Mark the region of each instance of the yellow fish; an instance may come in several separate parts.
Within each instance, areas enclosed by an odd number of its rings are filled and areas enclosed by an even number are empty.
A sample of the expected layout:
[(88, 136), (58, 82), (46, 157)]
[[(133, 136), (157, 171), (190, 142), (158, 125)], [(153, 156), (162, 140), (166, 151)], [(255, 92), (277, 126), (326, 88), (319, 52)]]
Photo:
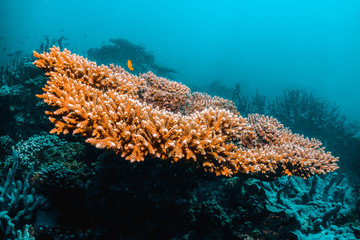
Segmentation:
[(131, 60), (129, 60), (127, 61), (127, 65), (129, 69), (129, 70), (133, 71), (133, 68)]

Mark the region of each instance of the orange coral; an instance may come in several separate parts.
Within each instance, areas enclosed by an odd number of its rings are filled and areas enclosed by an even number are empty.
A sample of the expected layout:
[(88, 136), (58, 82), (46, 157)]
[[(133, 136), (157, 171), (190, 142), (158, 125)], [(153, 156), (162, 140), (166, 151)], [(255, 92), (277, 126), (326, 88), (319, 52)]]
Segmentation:
[[(321, 143), (315, 139), (310, 140), (292, 133), (286, 129), (275, 119), (252, 114), (247, 120), (238, 114), (231, 101), (197, 93), (191, 94), (189, 88), (181, 84), (158, 77), (151, 73), (135, 76), (118, 67), (99, 66), (66, 50), (61, 52), (59, 48), (53, 47), (50, 53), (39, 54), (34, 51), (34, 56), (39, 59), (33, 63), (47, 72), (49, 80), (43, 89), (45, 93), (36, 96), (44, 99), (46, 103), (57, 109), (46, 113), (55, 126), (51, 133), (65, 133), (81, 134), (87, 142), (99, 148), (112, 149), (130, 161), (143, 161), (146, 155), (174, 161), (182, 160), (192, 162), (217, 175), (231, 176), (236, 173), (245, 173), (270, 177), (285, 175), (293, 175), (307, 177), (335, 170), (337, 159), (320, 147)], [(198, 108), (192, 107), (191, 104), (197, 104)]]
[(186, 86), (181, 84), (174, 81), (170, 81), (164, 78), (159, 77), (151, 72), (139, 75), (146, 81), (147, 85), (143, 90), (141, 94), (142, 98), (148, 103), (154, 106), (174, 112), (180, 112), (185, 104), (189, 94), (190, 94), (190, 89)]
[(271, 164), (271, 170), (279, 171), (285, 175), (293, 175), (300, 176), (305, 178), (317, 174), (324, 174), (327, 172), (332, 171), (338, 168), (335, 163), (339, 159), (332, 156), (330, 152), (325, 152), (323, 147), (321, 147), (322, 143), (318, 140), (305, 138), (303, 135), (293, 134), (290, 130), (286, 128), (279, 122), (275, 118), (262, 116), (257, 114), (253, 114), (248, 117), (249, 121), (254, 128), (259, 138), (260, 149), (268, 148), (277, 155), (281, 157), (281, 161)]
[(217, 107), (223, 109), (227, 109), (232, 112), (236, 114), (238, 114), (238, 113), (234, 104), (232, 101), (216, 96), (212, 97), (206, 93), (194, 92), (187, 98), (186, 104), (184, 108), (185, 112), (185, 114), (189, 114), (194, 112), (197, 111), (201, 111), (209, 107)]

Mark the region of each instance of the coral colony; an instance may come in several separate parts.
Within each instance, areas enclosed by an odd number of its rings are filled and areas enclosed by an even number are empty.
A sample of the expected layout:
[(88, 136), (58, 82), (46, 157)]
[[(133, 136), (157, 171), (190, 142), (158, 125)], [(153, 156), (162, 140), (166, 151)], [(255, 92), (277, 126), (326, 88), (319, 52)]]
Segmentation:
[[(239, 84), (232, 93), (218, 82), (211, 83), (205, 90), (215, 96), (193, 91), (198, 86), (189, 87), (163, 77), (172, 78), (168, 68), (156, 64), (153, 55), (124, 39), (111, 40), (113, 45), (88, 50), (88, 57), (96, 63), (61, 48), (54, 47), (40, 55), (53, 44), (47, 40), (34, 55), (0, 66), (0, 133), (0, 239), (32, 240), (37, 239), (61, 240), (122, 239), (210, 239), (360, 239), (359, 214), (360, 199), (359, 158), (360, 139), (356, 136), (357, 130), (350, 130), (337, 107), (307, 91), (299, 89), (285, 89), (283, 95), (269, 101), (258, 91), (251, 96), (248, 91), (241, 92)], [(289, 129), (316, 138), (312, 139), (293, 133)], [(115, 63), (126, 68), (109, 65), (115, 59)], [(233, 95), (233, 101), (225, 100)]]
[(144, 161), (146, 156), (169, 160), (173, 162), (182, 161), (191, 163), (217, 175), (231, 176), (240, 173), (268, 178), (275, 178), (286, 175), (306, 178), (336, 170), (338, 159), (323, 149), (320, 141), (292, 133), (274, 118), (253, 114), (246, 119), (238, 113), (232, 101), (192, 91), (186, 86), (157, 76), (150, 72), (136, 76), (117, 66), (100, 66), (67, 50), (62, 51), (56, 47), (52, 47), (50, 52), (41, 54), (34, 52), (36, 66), (44, 70), (49, 78), (43, 94), (36, 95), (56, 110), (46, 112), (55, 127), (50, 133), (79, 134), (85, 138), (87, 142), (99, 148), (111, 149), (131, 162)]

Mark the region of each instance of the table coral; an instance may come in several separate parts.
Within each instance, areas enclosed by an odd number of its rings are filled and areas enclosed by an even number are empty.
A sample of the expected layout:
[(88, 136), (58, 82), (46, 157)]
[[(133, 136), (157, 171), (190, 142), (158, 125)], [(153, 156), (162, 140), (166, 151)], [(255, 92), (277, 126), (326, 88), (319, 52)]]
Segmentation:
[[(92, 62), (67, 50), (61, 52), (60, 48), (52, 47), (50, 52), (41, 54), (34, 52), (36, 58), (35, 65), (44, 70), (49, 78), (43, 94), (37, 96), (56, 109), (46, 113), (55, 127), (50, 133), (65, 133), (81, 134), (87, 142), (99, 148), (112, 149), (130, 161), (143, 161), (146, 156), (168, 159), (174, 162), (181, 160), (192, 162), (208, 171), (221, 175), (230, 176), (237, 173), (242, 173), (273, 178), (284, 175), (294, 175), (306, 178), (318, 174), (322, 174), (337, 169), (337, 159), (320, 147), (321, 143), (314, 139), (309, 140), (298, 134), (293, 134), (274, 119), (258, 115), (252, 115), (247, 119), (237, 113), (232, 102), (218, 97), (213, 98), (201, 93), (191, 94), (189, 88), (183, 85), (149, 73), (136, 76), (117, 66), (98, 66)], [(202, 103), (202, 106), (194, 107), (193, 103)]]

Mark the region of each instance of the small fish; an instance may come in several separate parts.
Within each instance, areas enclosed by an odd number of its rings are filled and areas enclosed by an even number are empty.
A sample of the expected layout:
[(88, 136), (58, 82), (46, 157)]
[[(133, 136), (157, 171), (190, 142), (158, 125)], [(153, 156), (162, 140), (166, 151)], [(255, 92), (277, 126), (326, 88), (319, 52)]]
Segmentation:
[(127, 61), (127, 65), (129, 69), (129, 70), (133, 71), (133, 68), (131, 60), (129, 60)]

